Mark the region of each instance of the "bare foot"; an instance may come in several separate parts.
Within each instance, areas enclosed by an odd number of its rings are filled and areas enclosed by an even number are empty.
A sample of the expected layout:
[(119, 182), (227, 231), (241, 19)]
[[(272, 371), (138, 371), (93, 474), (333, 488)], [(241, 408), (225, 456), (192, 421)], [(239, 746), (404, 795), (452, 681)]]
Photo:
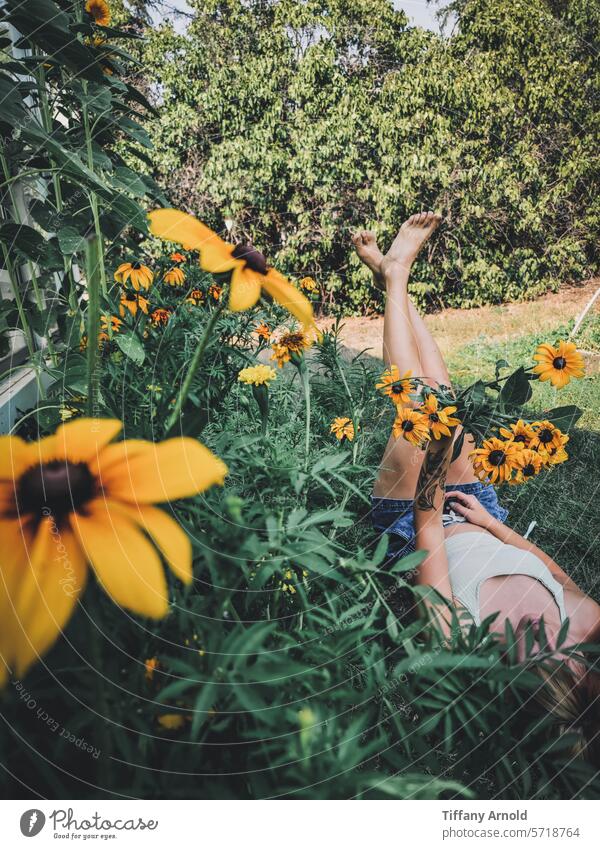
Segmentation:
[(408, 220), (403, 223), (386, 256), (387, 260), (393, 260), (406, 268), (410, 268), (422, 246), (437, 228), (442, 219), (441, 215), (431, 212), (422, 212), (410, 216)]
[(372, 231), (360, 230), (351, 238), (359, 257), (366, 266), (370, 269), (373, 274), (375, 284), (380, 289), (385, 290), (385, 285), (381, 271), (381, 263), (384, 257), (377, 244), (375, 235)]

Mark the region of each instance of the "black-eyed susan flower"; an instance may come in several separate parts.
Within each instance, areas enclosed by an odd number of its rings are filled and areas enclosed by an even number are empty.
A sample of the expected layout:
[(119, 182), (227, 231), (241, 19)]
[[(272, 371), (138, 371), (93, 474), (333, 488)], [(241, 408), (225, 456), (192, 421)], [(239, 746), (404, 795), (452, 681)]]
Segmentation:
[(460, 424), (460, 420), (452, 415), (457, 410), (456, 406), (448, 406), (444, 408), (440, 408), (438, 399), (432, 392), (426, 399), (417, 409), (427, 416), (431, 433), (436, 440), (441, 438), (441, 436), (451, 436), (450, 428)]
[(574, 342), (560, 341), (556, 347), (546, 343), (539, 346), (533, 358), (538, 363), (532, 370), (538, 374), (541, 381), (549, 380), (556, 388), (562, 388), (568, 384), (572, 378), (580, 378), (584, 376), (584, 363), (582, 355), (577, 350)]
[(508, 440), (516, 443), (520, 445), (524, 448), (529, 448), (534, 435), (534, 431), (531, 425), (520, 418), (518, 421), (510, 424), (509, 428), (501, 427), (499, 429), (500, 434)]
[(93, 18), (95, 24), (106, 27), (109, 26), (111, 19), (111, 10), (106, 0), (86, 0), (85, 7), (86, 12)]
[(221, 297), (222, 293), (222, 287), (215, 283), (214, 283), (209, 286), (208, 290), (208, 295), (214, 299), (215, 301), (219, 301)]
[(173, 209), (155, 210), (149, 214), (151, 232), (158, 237), (183, 244), (189, 249), (199, 250), (200, 254), (200, 266), (210, 273), (221, 273), (231, 271), (229, 306), (232, 311), (240, 311), (252, 307), (260, 297), (262, 290), (283, 306), (305, 326), (313, 325), (313, 311), (309, 300), (277, 271), (269, 266), (263, 254), (248, 244), (227, 244), (218, 235), (192, 216)]
[(303, 331), (292, 331), (284, 333), (271, 347), (273, 352), (271, 359), (276, 362), (278, 367), (282, 368), (285, 363), (291, 361), (298, 365), (303, 355), (304, 350), (310, 347), (314, 341), (309, 334)]
[(114, 316), (110, 316), (102, 315), (100, 318), (102, 330), (106, 332), (110, 329), (112, 333), (118, 333), (123, 323), (118, 317)]
[(505, 441), (495, 437), (484, 441), (482, 447), (471, 452), (469, 456), (472, 457), (474, 473), (481, 480), (486, 479), (493, 483), (502, 483), (510, 478), (518, 456), (523, 448), (511, 441)]
[(315, 293), (318, 289), (318, 285), (314, 279), (310, 276), (306, 276), (301, 279), (299, 284), (301, 289), (310, 293)]
[(336, 417), (330, 425), (330, 431), (340, 442), (345, 439), (351, 442), (355, 437), (355, 427), (353, 421), (348, 417)]
[(199, 289), (195, 288), (190, 291), (189, 295), (186, 299), (186, 302), (191, 303), (196, 306), (199, 306), (204, 300), (204, 293)]
[(173, 252), (170, 256), (171, 261), (179, 263), (182, 263), (186, 261), (186, 256), (183, 254), (179, 252)]
[(534, 421), (531, 426), (533, 430), (534, 434), (530, 442), (529, 447), (536, 451), (550, 453), (563, 447), (569, 440), (569, 436), (563, 433), (558, 427), (548, 420)]
[(271, 337), (271, 331), (267, 324), (262, 322), (255, 327), (253, 332), (260, 338), (261, 338), (268, 342)]
[[(102, 351), (109, 349), (111, 341), (109, 335), (104, 331), (100, 331), (98, 334), (98, 349)], [(88, 338), (86, 334), (81, 337), (79, 345), (79, 349), (82, 353), (87, 350)]]
[(133, 288), (137, 291), (141, 288), (148, 290), (153, 282), (154, 276), (149, 267), (138, 261), (131, 263), (122, 263), (117, 269), (114, 274), (115, 281), (125, 284), (130, 281)]
[(559, 448), (556, 448), (547, 452), (540, 452), (539, 456), (545, 466), (552, 466), (560, 464), (568, 460), (568, 454), (563, 445)]
[(185, 275), (182, 269), (178, 266), (174, 266), (165, 273), (163, 279), (165, 283), (174, 287), (179, 287), (183, 285), (185, 281)]
[(145, 677), (147, 681), (152, 681), (154, 676), (155, 671), (160, 667), (160, 663), (157, 657), (154, 657), (146, 659), (145, 664)]
[(527, 448), (524, 448), (516, 454), (513, 463), (513, 476), (507, 480), (510, 485), (519, 485), (525, 483), (532, 478), (539, 474), (544, 465), (541, 455), (537, 452)]
[(171, 310), (164, 308), (156, 308), (150, 315), (150, 320), (152, 324), (156, 327), (162, 326), (166, 326), (171, 316)]
[(22, 678), (33, 662), (50, 648), (67, 622), (84, 587), (90, 563), (101, 586), (116, 603), (142, 616), (161, 618), (168, 610), (167, 586), (159, 552), (178, 579), (188, 584), (192, 581), (190, 540), (177, 522), (155, 504), (193, 496), (224, 480), (227, 469), (223, 462), (193, 438), (176, 438), (157, 444), (138, 439), (112, 443), (123, 427), (118, 420), (79, 418), (60, 426), (53, 435), (29, 444), (15, 436), (0, 437), (0, 534), (3, 541), (0, 584), (0, 683), (5, 681), (8, 670)]
[(413, 383), (410, 379), (411, 375), (411, 371), (407, 371), (404, 375), (400, 376), (399, 370), (396, 365), (391, 365), (381, 376), (376, 386), (383, 394), (389, 396), (395, 405), (402, 405), (407, 404), (410, 400), (410, 393), (414, 391), (414, 387)]
[(119, 312), (121, 317), (124, 317), (127, 311), (134, 317), (137, 313), (140, 309), (144, 314), (148, 314), (149, 306), (149, 301), (140, 294), (127, 291), (123, 293), (120, 299)]
[(277, 374), (274, 368), (266, 365), (261, 364), (244, 368), (238, 374), (238, 380), (244, 384), (257, 386), (262, 385), (267, 385), (276, 378)]
[(409, 407), (402, 407), (398, 406), (396, 412), (396, 417), (394, 421), (392, 431), (395, 438), (402, 436), (413, 445), (417, 446), (421, 446), (425, 441), (430, 439), (430, 435), (428, 417), (423, 413)]

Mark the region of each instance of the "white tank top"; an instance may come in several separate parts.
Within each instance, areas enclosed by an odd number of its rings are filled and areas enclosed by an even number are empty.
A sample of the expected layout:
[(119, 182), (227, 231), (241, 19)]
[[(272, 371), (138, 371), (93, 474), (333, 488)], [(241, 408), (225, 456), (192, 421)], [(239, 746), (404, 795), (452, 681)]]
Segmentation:
[(503, 543), (490, 534), (478, 531), (455, 534), (444, 540), (448, 561), (449, 574), (453, 595), (468, 611), (477, 625), (481, 623), (480, 614), (480, 587), (488, 578), (510, 575), (525, 575), (538, 580), (552, 595), (559, 609), (561, 624), (566, 618), (563, 587), (554, 577), (542, 560), (531, 552)]

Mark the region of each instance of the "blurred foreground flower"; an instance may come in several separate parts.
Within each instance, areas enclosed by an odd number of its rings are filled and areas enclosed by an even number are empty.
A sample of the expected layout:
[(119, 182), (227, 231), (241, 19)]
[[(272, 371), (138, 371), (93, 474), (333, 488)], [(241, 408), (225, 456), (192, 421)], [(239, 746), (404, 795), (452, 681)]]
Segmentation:
[(179, 730), (185, 725), (185, 717), (181, 714), (165, 714), (157, 717), (158, 724), (165, 730)]
[(222, 240), (218, 235), (192, 216), (174, 209), (160, 209), (149, 214), (151, 232), (162, 239), (177, 242), (200, 252), (200, 264), (203, 269), (211, 273), (231, 272), (229, 308), (233, 311), (240, 311), (252, 307), (260, 297), (262, 289), (291, 313), (305, 326), (313, 325), (313, 309), (307, 298), (273, 268), (269, 267), (263, 254), (248, 244), (229, 244)]
[(223, 462), (193, 438), (176, 438), (157, 444), (137, 439), (110, 444), (123, 427), (118, 420), (79, 418), (60, 426), (55, 434), (32, 444), (12, 436), (0, 437), (0, 530), (4, 546), (0, 572), (0, 685), (4, 683), (9, 672), (22, 678), (32, 663), (51, 647), (68, 620), (86, 582), (89, 561), (101, 586), (117, 603), (142, 616), (161, 618), (168, 610), (167, 586), (158, 551), (180, 581), (192, 582), (190, 540), (177, 522), (154, 504), (193, 496), (222, 481), (228, 470)]
[(538, 374), (540, 381), (550, 380), (553, 386), (561, 389), (568, 384), (572, 378), (580, 378), (584, 376), (584, 363), (582, 355), (576, 349), (576, 345), (572, 342), (560, 341), (556, 347), (546, 343), (539, 346), (533, 358), (538, 364), (533, 368), (533, 372)]

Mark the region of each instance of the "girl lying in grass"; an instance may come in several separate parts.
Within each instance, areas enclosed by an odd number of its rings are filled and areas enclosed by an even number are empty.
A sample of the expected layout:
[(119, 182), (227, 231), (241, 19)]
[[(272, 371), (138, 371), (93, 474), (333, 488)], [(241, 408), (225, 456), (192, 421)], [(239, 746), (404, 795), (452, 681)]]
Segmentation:
[[(452, 417), (455, 407), (440, 408), (435, 400), (412, 397), (410, 375), (422, 375), (423, 382), (433, 387), (451, 387), (450, 377), (438, 347), (410, 299), (407, 287), (410, 269), (421, 247), (438, 226), (442, 216), (429, 212), (411, 216), (403, 225), (386, 256), (381, 253), (371, 232), (361, 231), (353, 239), (359, 257), (373, 273), (377, 284), (386, 292), (383, 345), (383, 358), (393, 378), (387, 388), (398, 406), (394, 428), (383, 457), (372, 499), (372, 519), (377, 530), (390, 534), (390, 553), (398, 558), (416, 548), (428, 551), (415, 579), (417, 584), (434, 588), (440, 596), (453, 602), (462, 622), (479, 624), (488, 617), (495, 616), (493, 627), (502, 634), (510, 623), (524, 660), (526, 642), (533, 635), (536, 650), (561, 648), (553, 665), (535, 665), (543, 679), (537, 697), (541, 706), (553, 716), (560, 732), (569, 731), (575, 735), (574, 754), (583, 754), (595, 763), (600, 762), (600, 675), (561, 651), (573, 645), (600, 641), (600, 606), (580, 589), (550, 556), (504, 524), (508, 513), (500, 506), (493, 486), (477, 480), (476, 471), (481, 471), (482, 450), (478, 448), (474, 465), (469, 458), (475, 447), (469, 434), (464, 440), (459, 455), (451, 460), (457, 420)], [(444, 633), (449, 636), (451, 617), (442, 603), (427, 601), (427, 606)], [(494, 456), (494, 445), (488, 458), (497, 475), (494, 480), (504, 480), (503, 465), (511, 467), (510, 446), (502, 442), (502, 463)], [(524, 456), (515, 443), (512, 464), (519, 473), (519, 458)], [(558, 364), (561, 369), (571, 368), (569, 348)], [(420, 447), (427, 441), (426, 452)]]

